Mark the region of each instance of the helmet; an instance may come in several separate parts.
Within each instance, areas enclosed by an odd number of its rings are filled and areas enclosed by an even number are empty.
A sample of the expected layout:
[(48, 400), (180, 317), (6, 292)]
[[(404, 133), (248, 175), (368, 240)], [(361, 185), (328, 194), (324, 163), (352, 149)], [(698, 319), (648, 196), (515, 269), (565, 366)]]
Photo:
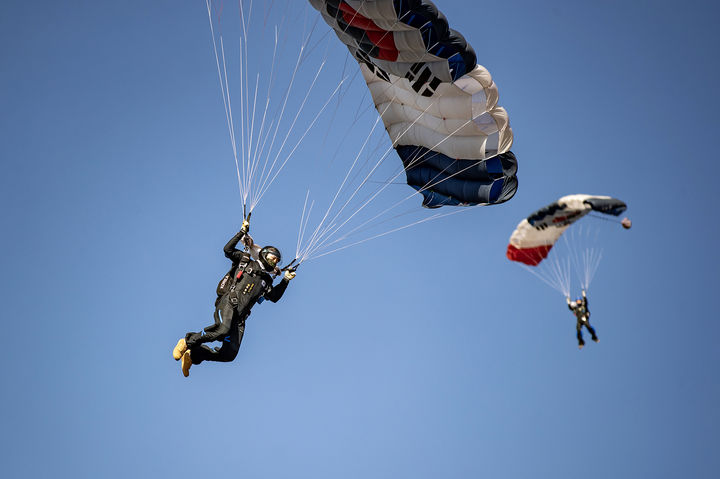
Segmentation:
[(276, 248), (272, 246), (266, 246), (261, 249), (259, 256), (261, 262), (265, 268), (270, 269), (274, 269), (278, 263), (280, 263), (282, 259), (280, 251)]

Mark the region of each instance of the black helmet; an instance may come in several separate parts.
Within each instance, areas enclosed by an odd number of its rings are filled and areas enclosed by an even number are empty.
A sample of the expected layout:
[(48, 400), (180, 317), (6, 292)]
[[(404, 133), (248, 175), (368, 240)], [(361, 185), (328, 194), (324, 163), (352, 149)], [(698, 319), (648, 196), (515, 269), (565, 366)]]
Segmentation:
[(273, 269), (280, 263), (282, 259), (280, 251), (276, 248), (272, 246), (267, 246), (262, 248), (259, 255), (261, 262), (265, 268), (269, 269)]

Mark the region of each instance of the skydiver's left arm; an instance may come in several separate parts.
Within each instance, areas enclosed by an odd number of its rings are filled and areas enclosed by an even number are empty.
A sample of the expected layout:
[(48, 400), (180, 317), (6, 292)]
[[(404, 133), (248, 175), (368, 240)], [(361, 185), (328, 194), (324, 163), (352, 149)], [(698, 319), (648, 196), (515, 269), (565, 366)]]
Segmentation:
[(275, 303), (276, 302), (281, 299), (289, 283), (289, 279), (283, 278), (277, 285), (272, 287), (270, 291), (264, 295), (265, 299)]
[(265, 299), (269, 300), (273, 302), (277, 302), (283, 295), (289, 283), (296, 275), (295, 271), (290, 270), (286, 270), (283, 278), (280, 283), (276, 286), (272, 287), (270, 291), (264, 295)]
[(583, 301), (583, 305), (586, 310), (588, 310), (588, 302), (585, 290), (582, 290)]

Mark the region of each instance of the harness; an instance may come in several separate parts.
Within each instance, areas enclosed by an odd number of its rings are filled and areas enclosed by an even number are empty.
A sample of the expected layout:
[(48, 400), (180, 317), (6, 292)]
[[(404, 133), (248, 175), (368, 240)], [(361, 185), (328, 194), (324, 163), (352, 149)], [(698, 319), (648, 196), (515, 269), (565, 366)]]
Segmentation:
[(272, 280), (264, 270), (255, 266), (251, 260), (247, 260), (238, 264), (228, 292), (231, 304), (236, 307), (244, 307), (251, 306), (257, 302), (262, 302), (263, 296), (272, 289)]
[(589, 312), (586, 307), (582, 306), (580, 306), (574, 310), (574, 313), (577, 319), (584, 322), (589, 320), (590, 313)]

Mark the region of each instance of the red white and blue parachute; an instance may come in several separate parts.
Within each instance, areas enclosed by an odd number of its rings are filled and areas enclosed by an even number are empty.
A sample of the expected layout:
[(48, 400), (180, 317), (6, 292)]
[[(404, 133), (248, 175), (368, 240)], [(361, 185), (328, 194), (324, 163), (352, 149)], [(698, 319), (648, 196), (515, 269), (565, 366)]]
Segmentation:
[[(622, 214), (627, 208), (625, 203), (617, 199), (607, 196), (594, 196), (582, 194), (565, 196), (550, 204), (536, 211), (521, 221), (511, 235), (506, 254), (509, 259), (530, 266), (537, 266), (545, 259), (552, 248), (568, 227), (592, 211), (615, 216)], [(625, 219), (622, 223), (625, 228), (629, 228), (629, 220)]]
[(510, 149), (514, 139), (506, 111), (497, 105), (498, 91), (488, 71), (476, 63), (476, 54), (460, 33), (450, 28), (444, 15), (429, 0), (309, 0), (358, 62), (379, 114), (405, 169), (408, 184), (424, 195), (423, 206), (495, 204), (510, 200), (517, 190), (517, 161)]

